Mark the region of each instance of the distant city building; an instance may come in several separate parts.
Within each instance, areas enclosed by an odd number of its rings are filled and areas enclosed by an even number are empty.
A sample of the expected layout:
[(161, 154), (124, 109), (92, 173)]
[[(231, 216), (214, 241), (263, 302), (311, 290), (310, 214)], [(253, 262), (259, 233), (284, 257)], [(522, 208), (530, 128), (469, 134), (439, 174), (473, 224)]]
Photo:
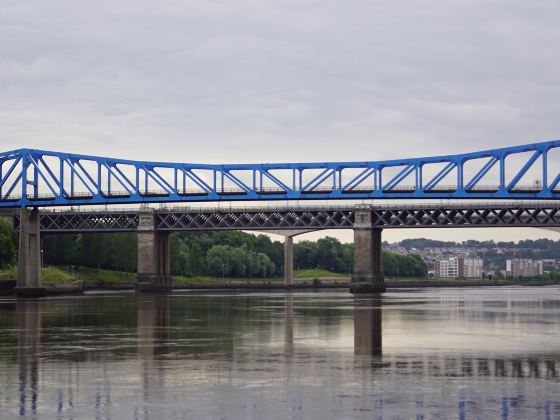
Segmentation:
[(544, 271), (544, 265), (542, 260), (524, 259), (512, 259), (510, 260), (506, 260), (506, 276), (515, 278), (524, 277), (531, 277), (536, 276), (543, 275)]
[[(482, 278), (483, 274), (483, 260), (480, 258), (464, 258), (464, 259), (460, 259), (459, 273), (459, 277), (468, 278)], [(462, 268), (461, 265), (461, 260), (462, 260)]]
[(478, 258), (450, 257), (446, 259), (437, 260), (435, 263), (435, 276), (439, 278), (482, 278), (483, 259)]
[(459, 269), (459, 259), (455, 257), (451, 257), (446, 259), (440, 260), (435, 261), (435, 277), (440, 278), (453, 278), (458, 277)]

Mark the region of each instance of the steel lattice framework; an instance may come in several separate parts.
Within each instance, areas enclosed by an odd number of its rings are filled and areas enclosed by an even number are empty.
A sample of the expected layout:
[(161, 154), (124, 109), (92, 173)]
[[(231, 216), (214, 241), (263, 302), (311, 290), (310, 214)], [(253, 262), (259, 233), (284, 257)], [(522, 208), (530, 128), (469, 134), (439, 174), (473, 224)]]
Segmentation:
[(66, 212), (56, 213), (42, 212), (40, 215), (40, 226), (41, 232), (121, 232), (134, 231), (138, 230), (139, 220), (139, 212), (132, 212), (107, 211), (90, 213), (76, 212)]
[[(441, 228), (476, 227), (560, 227), (560, 208), (557, 203), (543, 202), (519, 206), (502, 204), (450, 205), (385, 206), (371, 206), (372, 226), (382, 228)], [(202, 209), (171, 209), (159, 210), (155, 213), (157, 230), (167, 231), (228, 230), (254, 230), (258, 231), (277, 230), (349, 229), (353, 228), (355, 207), (318, 207), (314, 208), (290, 209), (285, 208), (271, 209), (242, 209), (230, 211)], [(133, 232), (139, 229), (139, 211), (130, 210), (114, 211), (84, 211), (42, 212), (40, 218), (42, 233), (115, 232)], [(15, 216), (15, 226), (19, 226), (19, 218)]]
[(436, 227), (505, 227), (509, 226), (524, 227), (555, 227), (560, 226), (560, 209), (556, 207), (516, 207), (512, 208), (497, 206), (493, 207), (469, 208), (437, 207), (428, 207), (420, 209), (373, 209), (373, 226), (387, 228), (402, 228), (413, 227), (417, 228)]
[(228, 164), (221, 165), (184, 163), (147, 162), (28, 149), (20, 149), (0, 154), (0, 207), (16, 207), (161, 202), (192, 202), (333, 199), (412, 199), (416, 198), (459, 199), (560, 199), (560, 159), (555, 158), (554, 153), (559, 152), (560, 140), (456, 155), (382, 161), (303, 163)]
[(318, 208), (312, 209), (290, 210), (286, 209), (270, 210), (211, 212), (200, 212), (195, 210), (184, 212), (157, 212), (157, 226), (159, 230), (175, 231), (180, 230), (212, 230), (219, 229), (268, 230), (321, 229), (330, 229), (349, 228), (353, 227), (354, 213), (353, 208)]

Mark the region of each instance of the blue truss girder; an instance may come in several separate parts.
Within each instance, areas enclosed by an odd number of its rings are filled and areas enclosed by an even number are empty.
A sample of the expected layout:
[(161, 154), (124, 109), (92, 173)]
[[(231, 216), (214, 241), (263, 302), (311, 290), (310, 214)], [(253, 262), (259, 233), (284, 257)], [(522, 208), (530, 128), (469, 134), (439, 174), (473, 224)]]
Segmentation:
[[(15, 150), (0, 154), (0, 207), (11, 207), (149, 203), (154, 202), (191, 202), (336, 199), (470, 199), (560, 199), (560, 164), (549, 156), (553, 149), (560, 149), (560, 140), (454, 155), (382, 161), (295, 163), (226, 164), (221, 165), (140, 161), (27, 149)], [(522, 160), (520, 169), (514, 169), (508, 160), (514, 155)], [(527, 185), (528, 174), (537, 170), (538, 182)], [(497, 179), (489, 180), (492, 168), (497, 168)], [(478, 167), (473, 171), (467, 170), (466, 165), (474, 162)], [(435, 174), (427, 175), (428, 168), (439, 167)], [(551, 170), (553, 163), (557, 163), (557, 169)]]

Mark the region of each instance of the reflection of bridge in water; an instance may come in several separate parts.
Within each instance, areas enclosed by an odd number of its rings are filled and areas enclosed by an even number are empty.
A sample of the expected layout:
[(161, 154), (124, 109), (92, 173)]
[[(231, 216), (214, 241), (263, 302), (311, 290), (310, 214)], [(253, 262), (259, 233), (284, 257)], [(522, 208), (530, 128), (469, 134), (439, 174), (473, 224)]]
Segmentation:
[[(296, 378), (304, 372), (311, 374), (316, 369), (323, 369), (326, 361), (339, 359), (342, 353), (326, 351), (317, 353), (299, 341), (306, 337), (297, 331), (302, 326), (301, 320), (309, 315), (309, 310), (296, 304), (292, 295), (288, 294), (280, 300), (282, 314), (276, 313), (278, 319), (283, 319), (283, 354), (279, 355), (276, 348), (250, 351), (227, 346), (214, 347), (211, 342), (196, 335), (178, 336), (172, 318), (179, 308), (172, 308), (172, 298), (165, 296), (139, 296), (136, 302), (136, 322), (119, 334), (136, 337), (135, 341), (118, 344), (126, 353), (135, 354), (139, 362), (142, 396), (147, 412), (158, 399), (158, 393), (177, 380), (166, 361), (172, 353), (192, 368), (182, 371), (182, 381), (189, 381), (190, 375), (226, 375), (225, 381), (231, 381), (237, 369), (242, 371), (249, 365), (257, 365), (256, 372), (265, 367), (268, 360), (278, 360), (287, 372), (288, 377)], [(372, 380), (380, 374), (387, 380), (415, 377), (432, 378), (474, 378), (559, 379), (560, 355), (522, 356), (477, 356), (428, 353), (411, 357), (405, 354), (384, 354), (382, 350), (383, 298), (378, 296), (355, 298), (352, 311), (353, 323), (354, 358), (346, 368), (368, 375), (365, 380)], [(41, 335), (43, 330), (52, 332), (56, 327), (49, 316), (44, 316), (48, 301), (20, 301), (15, 304), (15, 314), (17, 321), (17, 362), (19, 373), (19, 413), (23, 416), (40, 415), (48, 402), (41, 398), (41, 391), (45, 385), (45, 375), (52, 374), (41, 365), (62, 360), (67, 364), (92, 361), (98, 366), (100, 388), (94, 390), (100, 399), (111, 400), (111, 387), (103, 378), (114, 364), (123, 360), (122, 353), (108, 351), (103, 343), (96, 349), (83, 350), (73, 358), (62, 352), (53, 351)], [(72, 391), (60, 388), (56, 395), (57, 401), (49, 406), (67, 409), (73, 404)], [(194, 347), (186, 347), (181, 351), (176, 343), (191, 340)], [(108, 340), (121, 339), (110, 332)], [(216, 366), (224, 366), (227, 371), (215, 371)], [(229, 340), (241, 339), (233, 336)], [(123, 321), (126, 326), (130, 321)]]

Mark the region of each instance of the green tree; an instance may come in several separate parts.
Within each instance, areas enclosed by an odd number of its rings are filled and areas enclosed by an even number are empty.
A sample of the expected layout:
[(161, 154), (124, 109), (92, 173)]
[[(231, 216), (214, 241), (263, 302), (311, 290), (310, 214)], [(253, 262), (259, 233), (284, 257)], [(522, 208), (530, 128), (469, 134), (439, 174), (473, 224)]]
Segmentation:
[(170, 266), (171, 274), (176, 275), (192, 275), (189, 269), (189, 255), (188, 248), (178, 235), (172, 234), (169, 239), (170, 243)]
[(10, 223), (4, 219), (0, 219), (0, 268), (4, 268), (15, 263), (17, 241), (16, 243), (16, 234)]
[(193, 243), (189, 250), (187, 266), (188, 268), (187, 274), (196, 275), (201, 275), (206, 273), (206, 259), (202, 247), (199, 243)]

